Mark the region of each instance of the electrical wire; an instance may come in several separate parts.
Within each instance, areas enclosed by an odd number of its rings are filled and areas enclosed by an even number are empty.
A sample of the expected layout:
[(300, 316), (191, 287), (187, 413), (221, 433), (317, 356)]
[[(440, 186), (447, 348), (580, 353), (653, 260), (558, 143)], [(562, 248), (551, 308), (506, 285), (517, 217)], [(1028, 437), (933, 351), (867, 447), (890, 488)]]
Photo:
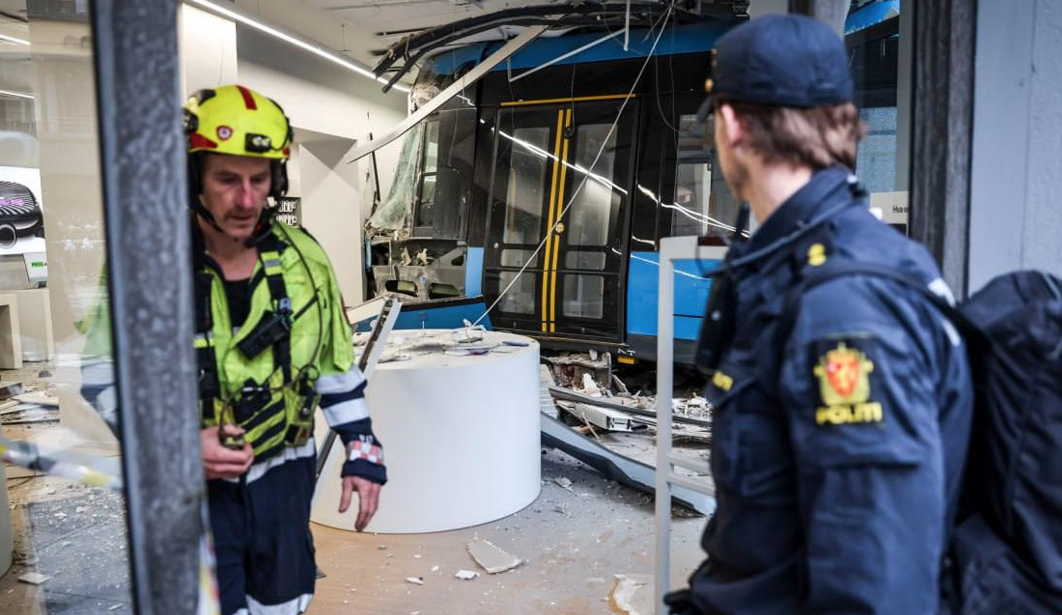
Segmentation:
[(608, 132), (605, 136), (599, 149), (592, 163), (588, 166), (588, 170), (551, 227), (542, 240), (517, 273), (492, 303), (472, 325), (479, 325), (499, 303), (531, 264), (537, 261), (537, 257), (547, 241), (552, 235), (590, 178), (590, 174), (596, 167), (620, 121), (623, 117), (623, 113), (627, 105), (632, 98), (642, 76), (655, 54), (659, 42), (666, 28), (673, 9), (673, 2), (668, 7), (661, 29), (652, 46), (627, 95), (624, 99)]

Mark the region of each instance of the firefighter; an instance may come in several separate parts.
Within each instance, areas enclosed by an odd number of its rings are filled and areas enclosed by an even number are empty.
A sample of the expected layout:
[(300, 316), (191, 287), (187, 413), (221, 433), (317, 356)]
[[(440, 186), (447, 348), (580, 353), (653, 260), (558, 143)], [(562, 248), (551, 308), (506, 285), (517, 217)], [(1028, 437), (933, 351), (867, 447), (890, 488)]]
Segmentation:
[(304, 231), (280, 223), (273, 219), (273, 208), (288, 186), (286, 169), (293, 133), (288, 119), (276, 102), (238, 84), (197, 91), (184, 106), (184, 127), (187, 138), (190, 206), (192, 213), (194, 287), (202, 454), (208, 486), (209, 510), (217, 558), (217, 571), (223, 615), (264, 613), (282, 615), (304, 613), (313, 595), (316, 569), (309, 520), (315, 476), (314, 412), (318, 406), (344, 443), (347, 456), (343, 464), (340, 512), (346, 511), (356, 491), (360, 505), (354, 528), (362, 531), (376, 511), (380, 488), (387, 481), (382, 446), (374, 435), (364, 395), (366, 380), (354, 363), (352, 339), (334, 272), (321, 246)]

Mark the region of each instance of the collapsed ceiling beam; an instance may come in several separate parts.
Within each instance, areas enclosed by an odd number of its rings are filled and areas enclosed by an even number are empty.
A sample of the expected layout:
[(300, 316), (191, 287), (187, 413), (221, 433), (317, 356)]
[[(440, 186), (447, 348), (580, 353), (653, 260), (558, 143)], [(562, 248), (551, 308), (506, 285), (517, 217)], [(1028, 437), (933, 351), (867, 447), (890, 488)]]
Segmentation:
[[(402, 39), (391, 45), (374, 69), (376, 75), (381, 75), (400, 59), (407, 58), (412, 53), (443, 38), (452, 38), (456, 34), (489, 24), (496, 26), (509, 25), (515, 20), (538, 17), (543, 18), (554, 16), (579, 17), (596, 17), (610, 15), (623, 16), (627, 10), (626, 1), (622, 3), (585, 4), (574, 6), (568, 4), (544, 5), (507, 9), (465, 19), (423, 30)], [(640, 2), (631, 4), (631, 10), (638, 13), (658, 11), (662, 8), (660, 2)]]
[(407, 131), (480, 79), (496, 66), (508, 58), (547, 30), (549, 25), (530, 26), (526, 29), (445, 89), (379, 139), (367, 143), (355, 151), (348, 163), (352, 163), (401, 137)]

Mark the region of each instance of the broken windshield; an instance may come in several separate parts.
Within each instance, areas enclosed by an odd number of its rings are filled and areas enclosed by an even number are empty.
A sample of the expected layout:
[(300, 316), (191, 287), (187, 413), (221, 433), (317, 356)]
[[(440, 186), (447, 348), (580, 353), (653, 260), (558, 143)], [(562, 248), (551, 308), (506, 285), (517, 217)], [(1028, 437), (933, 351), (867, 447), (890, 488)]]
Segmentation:
[(413, 198), (417, 187), (417, 169), (423, 145), (424, 122), (421, 122), (404, 135), (399, 159), (391, 187), (387, 197), (379, 206), (371, 217), (368, 224), (370, 229), (392, 231), (408, 228), (412, 213)]

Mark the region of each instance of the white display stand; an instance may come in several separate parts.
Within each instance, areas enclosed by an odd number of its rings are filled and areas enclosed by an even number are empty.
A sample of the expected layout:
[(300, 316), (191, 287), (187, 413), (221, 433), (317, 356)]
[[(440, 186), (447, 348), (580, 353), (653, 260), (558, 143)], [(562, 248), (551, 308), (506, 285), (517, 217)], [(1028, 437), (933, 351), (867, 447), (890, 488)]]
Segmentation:
[(0, 297), (0, 369), (20, 369), (23, 365), (22, 360), (21, 339), (19, 324), (19, 314), (17, 296), (13, 293), (2, 293)]
[(53, 358), (55, 351), (52, 321), (48, 288), (30, 289), (14, 291), (17, 297), (22, 357), (24, 361), (35, 362), (47, 361)]
[[(375, 432), (383, 444), (389, 481), (381, 492), (378, 512), (365, 531), (384, 533), (418, 533), (451, 530), (491, 522), (523, 509), (537, 498), (541, 485), (541, 460), (539, 414), (539, 345), (527, 337), (487, 331), (480, 346), (493, 346), (485, 355), (451, 356), (469, 345), (455, 342), (453, 330), (395, 330), (388, 339), (388, 346), (366, 389)], [(312, 521), (352, 532), (358, 507), (356, 495), (347, 514), (337, 513), (341, 491), (340, 470), (344, 451), (337, 440), (319, 481), (312, 512)], [(318, 411), (318, 442), (322, 441), (324, 419)]]

